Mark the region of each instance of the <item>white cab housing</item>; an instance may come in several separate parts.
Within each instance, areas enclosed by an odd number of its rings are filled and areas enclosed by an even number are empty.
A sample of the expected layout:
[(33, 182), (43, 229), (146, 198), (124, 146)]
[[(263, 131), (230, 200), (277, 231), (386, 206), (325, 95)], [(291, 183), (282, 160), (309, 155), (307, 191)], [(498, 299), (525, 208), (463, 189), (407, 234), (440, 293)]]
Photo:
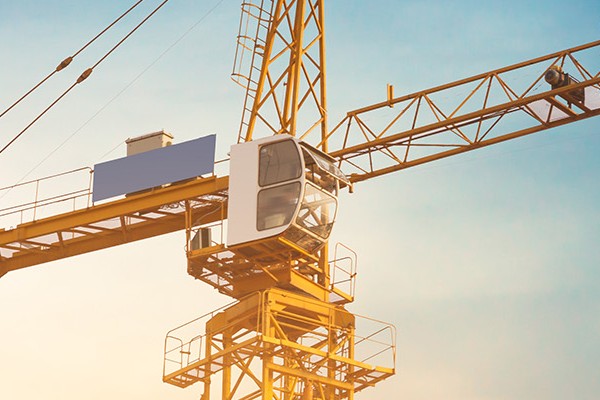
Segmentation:
[(325, 243), (331, 231), (337, 208), (337, 193), (340, 186), (349, 184), (348, 180), (335, 165), (332, 158), (289, 135), (274, 136), (232, 146), (230, 154), (230, 168), (227, 246), (234, 246), (277, 236), (281, 236), (308, 251), (316, 251)]

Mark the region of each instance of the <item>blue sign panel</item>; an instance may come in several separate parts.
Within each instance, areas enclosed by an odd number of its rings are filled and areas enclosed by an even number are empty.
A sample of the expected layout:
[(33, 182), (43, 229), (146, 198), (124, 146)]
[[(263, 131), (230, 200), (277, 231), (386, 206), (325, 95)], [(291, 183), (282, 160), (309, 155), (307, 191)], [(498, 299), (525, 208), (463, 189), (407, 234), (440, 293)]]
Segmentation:
[(201, 138), (161, 148), (98, 164), (94, 166), (93, 194), (92, 198), (94, 202), (116, 196), (139, 191), (200, 176), (206, 174), (213, 173), (216, 141), (216, 135), (211, 135)]

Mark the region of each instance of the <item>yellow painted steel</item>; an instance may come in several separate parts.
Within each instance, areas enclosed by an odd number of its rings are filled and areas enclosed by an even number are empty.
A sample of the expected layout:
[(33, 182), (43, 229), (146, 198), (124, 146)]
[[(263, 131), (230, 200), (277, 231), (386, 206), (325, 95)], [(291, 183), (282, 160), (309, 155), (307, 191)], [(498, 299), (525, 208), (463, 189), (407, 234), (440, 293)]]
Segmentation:
[[(322, 143), (320, 147), (323, 151), (328, 151), (323, 139), (327, 133), (324, 8), (322, 0), (299, 0), (279, 1), (248, 1), (258, 9), (257, 13), (264, 19), (268, 18), (268, 30), (263, 37), (257, 37), (253, 43), (257, 44), (252, 51), (252, 63), (245, 79), (246, 99), (239, 134), (238, 142), (249, 141), (256, 137), (256, 132), (261, 136), (286, 133), (299, 138), (309, 143)], [(255, 70), (261, 71), (259, 77), (254, 77), (250, 74)]]
[[(390, 325), (380, 323), (379, 331), (360, 338), (356, 333), (357, 317), (340, 306), (279, 289), (272, 289), (247, 296), (231, 306), (209, 315), (205, 334), (196, 336), (188, 342), (177, 335), (180, 327), (167, 334), (171, 340), (166, 343), (166, 359), (179, 364), (170, 372), (165, 365), (164, 381), (184, 388), (198, 382), (205, 386), (204, 393), (210, 393), (210, 375), (219, 371), (227, 371), (227, 376), (234, 370), (235, 382), (229, 378), (223, 380), (221, 399), (240, 398), (296, 399), (305, 393), (308, 385), (322, 398), (339, 399), (352, 398), (353, 394), (369, 387), (394, 374), (395, 353), (394, 330)], [(378, 344), (379, 355), (385, 353), (389, 361), (389, 366), (379, 366), (354, 358), (355, 342), (366, 343), (381, 332), (385, 332), (387, 342), (378, 337), (369, 344)], [(202, 341), (212, 344), (206, 350), (181, 361), (169, 357), (180, 352), (186, 352)]]
[[(600, 47), (600, 40), (586, 44), (408, 95), (399, 97), (348, 112), (346, 117), (325, 137), (330, 141), (329, 154), (339, 160), (346, 173), (351, 173), (350, 181), (357, 182), (487, 146), (599, 115), (600, 107), (597, 102), (600, 97), (600, 71), (591, 71), (586, 65), (584, 57)], [(568, 64), (572, 72), (577, 74), (579, 82), (552, 89), (543, 80), (547, 70), (558, 66), (562, 68)], [(586, 91), (594, 97), (590, 103), (580, 101), (569, 94), (577, 91)], [(517, 85), (517, 77), (521, 78), (519, 83), (528, 82), (524, 89)], [(511, 124), (509, 130), (504, 130), (501, 125), (507, 121)], [(398, 112), (389, 112), (393, 106)], [(531, 72), (538, 74), (531, 79)], [(378, 126), (371, 120), (379, 120)], [(454, 99), (449, 105), (447, 98)], [(335, 139), (336, 145), (330, 143)]]
[(10, 271), (72, 256), (185, 229), (185, 207), (175, 206), (192, 200), (203, 207), (196, 207), (193, 219), (203, 223), (221, 219), (223, 215), (211, 213), (215, 208), (219, 208), (226, 200), (228, 177), (217, 178), (211, 177), (158, 189), (91, 207), (19, 225), (15, 229), (0, 231), (0, 252), (7, 252), (11, 254), (0, 258), (0, 276)]
[[(228, 177), (211, 177), (165, 187), (0, 231), (0, 275), (17, 269), (184, 229), (187, 237), (188, 273), (236, 300), (234, 304), (211, 313), (187, 342), (174, 335), (181, 327), (166, 335), (164, 381), (182, 388), (199, 382), (204, 388), (203, 400), (210, 400), (211, 390), (227, 400), (236, 398), (269, 400), (350, 399), (357, 393), (395, 374), (395, 339), (393, 326), (386, 325), (371, 335), (359, 336), (356, 316), (343, 307), (354, 298), (334, 285), (328, 245), (311, 255), (283, 235), (229, 248), (221, 240), (212, 240), (205, 248), (195, 248), (191, 243), (195, 229), (223, 223), (226, 216)], [(315, 145), (352, 170), (351, 180), (356, 182), (598, 115), (600, 111), (569, 95), (575, 90), (600, 90), (600, 72), (589, 72), (577, 59), (577, 53), (600, 46), (599, 41), (396, 99), (389, 87), (387, 101), (350, 112), (330, 133), (327, 128), (324, 9), (322, 0), (265, 1), (244, 2), (258, 11), (259, 26), (253, 42), (250, 72), (245, 81), (246, 97), (238, 141), (249, 141), (256, 135), (288, 133)], [(543, 62), (562, 66), (570, 59), (583, 77), (579, 82), (534, 93), (532, 89), (541, 82), (541, 75), (522, 92), (510, 86), (503, 75)], [(435, 98), (437, 94), (463, 87), (471, 88), (448, 112)], [(391, 333), (389, 343), (371, 355), (359, 356), (360, 347), (382, 332)], [(398, 111), (382, 128), (367, 125), (365, 115), (393, 107)], [(497, 121), (518, 114), (526, 115), (531, 123), (505, 132), (497, 129)], [(503, 101), (492, 101), (490, 94), (496, 84), (507, 96)], [(426, 107), (436, 119), (422, 124), (418, 118)], [(391, 365), (376, 364), (377, 354), (390, 353)], [(546, 117), (534, 110), (539, 103), (551, 107)], [(221, 374), (221, 388), (211, 387), (214, 374)], [(401, 129), (395, 124), (407, 118), (409, 128)], [(468, 105), (479, 95), (483, 99), (475, 108)], [(552, 118), (552, 110), (558, 110), (560, 118)], [(261, 71), (258, 78), (251, 76), (252, 71)], [(466, 133), (466, 127), (474, 127), (472, 134)]]
[[(365, 125), (363, 115), (391, 106), (388, 101), (353, 111), (326, 136), (331, 138), (341, 135), (344, 127), (344, 147), (329, 152), (344, 164), (356, 167), (359, 159), (367, 157), (373, 162), (350, 177), (356, 182), (533, 133), (598, 115), (600, 109), (590, 109), (581, 104), (565, 105), (561, 98), (571, 91), (581, 88), (600, 90), (600, 72), (587, 73), (592, 77), (572, 85), (516, 98), (498, 105), (484, 107), (474, 112), (461, 114), (461, 107), (437, 122), (400, 132), (387, 129), (377, 132)], [(8, 230), (0, 230), (0, 275), (13, 270), (179, 230), (185, 227), (183, 210), (169, 211), (160, 207), (196, 198), (224, 210), (228, 178), (222, 177), (176, 185), (100, 205), (23, 224)], [(565, 113), (565, 117), (554, 121), (535, 120), (537, 124), (531, 127), (498, 134), (492, 129), (473, 138), (465, 138), (454, 131), (465, 125), (479, 125), (488, 118), (502, 116), (516, 111), (526, 112), (531, 103), (545, 101)], [(530, 65), (544, 61), (561, 61), (568, 57), (576, 60), (577, 52), (600, 47), (600, 40), (546, 56), (410, 95), (396, 98), (392, 102), (397, 106), (403, 103), (415, 105), (432, 94), (471, 83), (477, 83), (476, 89), (470, 92), (459, 105), (463, 105), (477, 90), (489, 88), (493, 80), (507, 72), (513, 72)], [(410, 150), (418, 148), (420, 139), (440, 140), (440, 145), (428, 144), (430, 154), (410, 159)], [(460, 144), (450, 145), (441, 143), (441, 137), (449, 132), (463, 140)], [(384, 152), (389, 165), (375, 165), (371, 154)], [(203, 223), (221, 220), (227, 216), (214, 212)], [(260, 253), (274, 257), (275, 249), (267, 246)], [(154, 218), (144, 218), (144, 210), (158, 212)], [(398, 156), (391, 153), (394, 146), (404, 149)], [(393, 119), (401, 118), (406, 112), (406, 106)], [(203, 207), (195, 207), (194, 213), (207, 212)], [(111, 227), (102, 226), (105, 221), (117, 222)], [(578, 63), (580, 69), (587, 71), (582, 64)], [(539, 78), (532, 82), (531, 88), (538, 82)], [(351, 130), (359, 127), (360, 133)], [(128, 224), (128, 219), (136, 221)]]

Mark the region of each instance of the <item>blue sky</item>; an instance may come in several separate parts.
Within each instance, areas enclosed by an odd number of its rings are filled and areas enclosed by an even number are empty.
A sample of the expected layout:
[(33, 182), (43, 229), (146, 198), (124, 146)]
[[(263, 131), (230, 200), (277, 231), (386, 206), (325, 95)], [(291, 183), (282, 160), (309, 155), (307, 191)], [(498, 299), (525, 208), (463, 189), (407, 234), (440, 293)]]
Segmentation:
[[(350, 310), (393, 323), (398, 329), (398, 375), (356, 397), (360, 399), (595, 399), (600, 391), (600, 192), (599, 183), (600, 121), (596, 118), (359, 184), (353, 195), (343, 194), (333, 239), (351, 246), (359, 255), (357, 299)], [(135, 399), (197, 399), (198, 389), (181, 390), (161, 383), (163, 336), (170, 328), (229, 302), (212, 289), (186, 276), (183, 232), (11, 273), (0, 279), (0, 377), (0, 397), (14, 399), (130, 398)], [(172, 1), (16, 144), (0, 156), (0, 187), (18, 181), (57, 145), (79, 131), (28, 177), (35, 178), (125, 155), (124, 139), (165, 128), (180, 142), (213, 132), (218, 134), (218, 152), (222, 157), (236, 138), (243, 93), (230, 80), (239, 16), (239, 2), (224, 2), (142, 76), (135, 78), (218, 2), (214, 1)], [(392, 1), (364, 2), (339, 0), (327, 2), (329, 113), (332, 125), (348, 110), (384, 100), (386, 83), (393, 83), (398, 96), (595, 40), (600, 38), (600, 5), (593, 1), (558, 2)], [(120, 13), (131, 2), (29, 1), (0, 1), (0, 110), (9, 104)], [(3, 144), (111, 45), (109, 40), (99, 43), (26, 103), (0, 120), (0, 140)], [(114, 40), (127, 30), (122, 28), (110, 37)]]

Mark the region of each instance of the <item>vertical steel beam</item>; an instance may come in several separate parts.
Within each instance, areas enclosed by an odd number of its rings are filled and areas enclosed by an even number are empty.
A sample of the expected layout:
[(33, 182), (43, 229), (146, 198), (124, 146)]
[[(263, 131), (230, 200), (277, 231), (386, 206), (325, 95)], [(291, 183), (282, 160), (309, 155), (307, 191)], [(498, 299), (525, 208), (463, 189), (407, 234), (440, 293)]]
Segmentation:
[[(223, 358), (224, 367), (222, 373), (222, 396), (223, 400), (231, 400), (231, 366), (232, 356), (230, 353), (226, 353)], [(233, 344), (232, 336), (233, 332), (229, 329), (223, 332), (223, 348), (225, 349)]]

